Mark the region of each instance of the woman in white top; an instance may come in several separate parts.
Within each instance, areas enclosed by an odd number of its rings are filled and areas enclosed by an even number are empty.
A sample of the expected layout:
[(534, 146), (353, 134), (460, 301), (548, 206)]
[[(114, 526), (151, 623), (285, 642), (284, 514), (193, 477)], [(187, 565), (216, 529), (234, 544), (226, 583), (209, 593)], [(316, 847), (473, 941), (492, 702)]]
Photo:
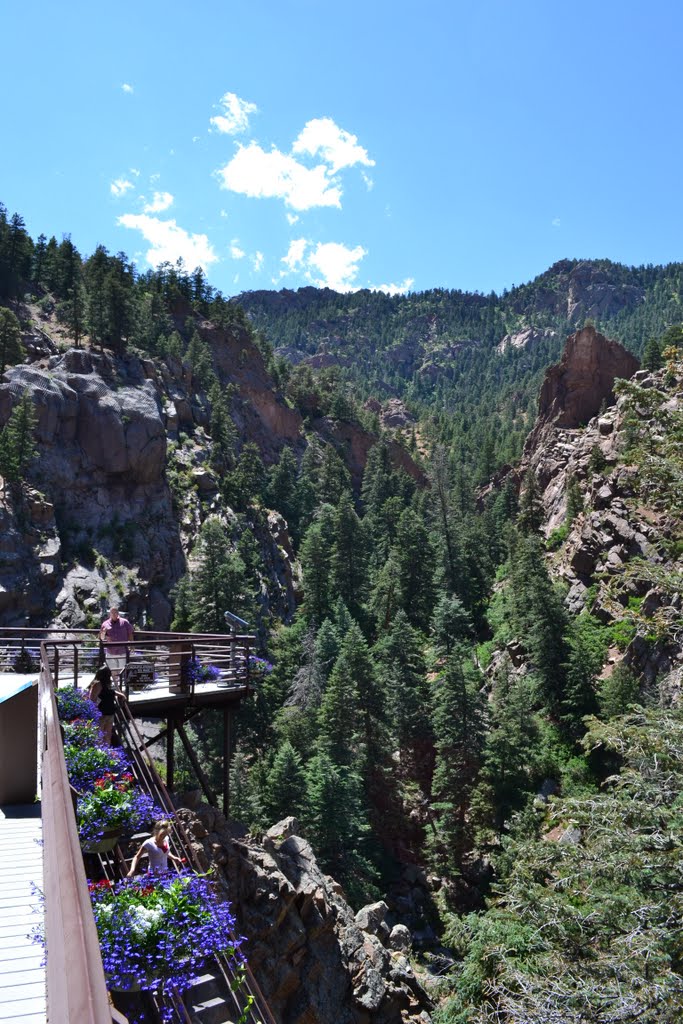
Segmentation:
[(146, 855), (149, 861), (148, 872), (161, 873), (167, 871), (169, 858), (181, 868), (183, 860), (170, 852), (168, 837), (171, 824), (167, 821), (163, 821), (156, 826), (150, 839), (143, 842), (133, 858), (127, 878), (135, 875), (140, 859)]

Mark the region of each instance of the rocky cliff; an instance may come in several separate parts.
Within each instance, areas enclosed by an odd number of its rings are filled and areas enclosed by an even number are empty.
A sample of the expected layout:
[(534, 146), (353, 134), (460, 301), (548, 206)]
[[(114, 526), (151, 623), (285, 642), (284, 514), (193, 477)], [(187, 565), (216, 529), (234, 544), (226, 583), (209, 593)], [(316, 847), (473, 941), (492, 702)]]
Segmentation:
[(337, 883), (319, 869), (310, 845), (299, 835), (296, 820), (289, 818), (270, 829), (261, 844), (227, 821), (218, 810), (203, 804), (193, 810), (181, 809), (178, 813), (200, 863), (206, 869), (214, 865), (225, 881), (237, 914), (240, 931), (246, 936), (248, 963), (279, 1024), (429, 1024), (430, 1000), (415, 978), (409, 959), (411, 940), (407, 927), (393, 925), (385, 903), (373, 904), (354, 914)]
[[(614, 639), (603, 674), (609, 674), (620, 661), (633, 667), (646, 689), (654, 687), (667, 700), (678, 700), (683, 678), (683, 633), (680, 615), (683, 568), (679, 539), (683, 532), (683, 507), (680, 500), (680, 440), (683, 420), (681, 400), (683, 365), (675, 356), (664, 369), (653, 372), (638, 369), (631, 356), (590, 328), (570, 338), (561, 365), (549, 369), (542, 391), (537, 424), (528, 439), (517, 480), (530, 468), (538, 482), (544, 509), (543, 531), (553, 551), (549, 556), (555, 577), (565, 583), (567, 607), (575, 614), (585, 609), (613, 629)], [(567, 523), (567, 497), (571, 483), (578, 485), (583, 508), (571, 523)], [(630, 380), (614, 381), (629, 374)]]
[[(107, 605), (121, 602), (137, 624), (167, 628), (173, 615), (168, 593), (183, 574), (200, 525), (207, 515), (221, 511), (220, 480), (211, 465), (210, 400), (188, 361), (172, 356), (156, 359), (131, 353), (120, 357), (86, 348), (68, 349), (68, 341), (48, 322), (38, 335), (34, 326), (26, 335), (27, 363), (9, 368), (0, 383), (0, 428), (6, 423), (21, 394), (30, 392), (38, 420), (36, 436), (39, 456), (30, 473), (30, 489), (20, 502), (8, 487), (0, 493), (0, 623), (94, 625)], [(287, 444), (300, 456), (308, 443), (301, 416), (279, 393), (251, 334), (241, 326), (222, 328), (196, 317), (195, 329), (208, 348), (215, 377), (228, 395), (239, 448), (249, 441), (255, 443), (266, 466), (273, 463)], [(262, 555), (263, 597), (273, 615), (287, 619), (295, 609), (296, 572), (285, 521), (275, 513), (266, 513), (251, 525)], [(355, 423), (324, 419), (313, 428), (345, 457), (358, 488), (369, 450), (378, 439)], [(425, 478), (403, 447), (391, 441), (392, 459), (423, 482)]]

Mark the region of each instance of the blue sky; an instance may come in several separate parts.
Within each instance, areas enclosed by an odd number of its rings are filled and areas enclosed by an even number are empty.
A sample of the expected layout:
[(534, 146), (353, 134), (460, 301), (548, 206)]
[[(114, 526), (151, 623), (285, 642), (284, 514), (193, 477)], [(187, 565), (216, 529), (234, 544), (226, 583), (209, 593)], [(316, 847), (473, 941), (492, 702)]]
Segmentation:
[(681, 74), (682, 5), (674, 0), (573, 0), (480, 0), (476, 5), (455, 0), (348, 0), (343, 4), (312, 0), (202, 0), (193, 6), (173, 0), (99, 4), (40, 0), (24, 5), (3, 0), (0, 11), (3, 52), (0, 75), (4, 100), (0, 200), (23, 215), (32, 235), (69, 233), (83, 255), (99, 244), (128, 253), (142, 269), (168, 259), (203, 265), (211, 283), (229, 295), (250, 289), (325, 284), (344, 290), (360, 287), (420, 290), (438, 286), (489, 292), (529, 280), (561, 257), (606, 257), (633, 265), (683, 260)]

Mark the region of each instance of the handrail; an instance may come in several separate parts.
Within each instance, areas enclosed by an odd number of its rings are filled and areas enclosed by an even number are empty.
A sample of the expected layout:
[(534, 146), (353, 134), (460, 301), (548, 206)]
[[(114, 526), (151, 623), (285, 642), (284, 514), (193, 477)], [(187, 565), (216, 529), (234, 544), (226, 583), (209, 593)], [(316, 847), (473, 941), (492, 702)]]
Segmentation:
[(48, 1020), (65, 1024), (111, 1024), (113, 1016), (108, 997), (96, 927), (92, 911), (73, 809), (49, 664), (45, 647), (41, 645), (41, 664), (39, 680), (39, 759), (42, 766), (41, 781), (45, 907), (45, 922), (47, 990)]

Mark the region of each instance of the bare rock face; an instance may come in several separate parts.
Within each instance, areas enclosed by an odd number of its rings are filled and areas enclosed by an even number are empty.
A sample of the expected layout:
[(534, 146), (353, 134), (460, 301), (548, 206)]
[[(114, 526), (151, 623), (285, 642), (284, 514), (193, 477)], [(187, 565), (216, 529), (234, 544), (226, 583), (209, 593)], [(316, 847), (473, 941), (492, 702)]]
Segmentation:
[(236, 327), (222, 329), (207, 321), (200, 326), (200, 334), (211, 348), (215, 370), (222, 381), (231, 383), (236, 387), (241, 409), (234, 411), (236, 424), (242, 435), (257, 443), (266, 461), (273, 462), (284, 443), (295, 444), (301, 440), (302, 419), (299, 413), (289, 407), (281, 396), (276, 393), (260, 352), (243, 329)]
[(616, 378), (630, 378), (639, 368), (639, 361), (617, 342), (606, 338), (589, 325), (569, 337), (560, 363), (548, 369), (540, 394), (538, 420), (534, 433), (540, 425), (551, 423), (557, 427), (575, 428), (586, 424), (593, 417), (597, 415), (603, 402), (610, 404), (614, 401), (614, 382)]
[(531, 348), (541, 341), (556, 337), (556, 332), (549, 328), (543, 329), (532, 327), (527, 327), (520, 331), (510, 334), (505, 335), (497, 346), (497, 350), (502, 354), (510, 347), (514, 349), (522, 349)]
[[(4, 621), (55, 621), (77, 626), (99, 619), (105, 607), (125, 595), (127, 610), (140, 625), (154, 604), (158, 627), (168, 626), (169, 604), (160, 599), (184, 570), (184, 557), (165, 473), (166, 434), (157, 387), (134, 357), (116, 364), (109, 358), (80, 349), (50, 358), (47, 366), (19, 366), (8, 369), (0, 386), (0, 427), (22, 394), (29, 392), (38, 418), (36, 434), (40, 455), (30, 472), (37, 489), (31, 502), (31, 518), (20, 526), (8, 499), (3, 514), (7, 521), (7, 550), (0, 571), (0, 587), (6, 595), (0, 602), (0, 618)], [(114, 580), (106, 566), (121, 560), (136, 564)], [(23, 573), (20, 591), (11, 566), (14, 557)]]
[(412, 426), (415, 422), (414, 417), (410, 414), (401, 400), (396, 398), (387, 400), (384, 408), (381, 413), (381, 422), (383, 427), (399, 429)]
[(397, 935), (391, 949), (385, 946), (382, 937), (389, 941), (388, 929), (383, 924), (385, 904), (372, 905), (355, 916), (336, 882), (320, 870), (310, 845), (296, 833), (299, 825), (291, 817), (269, 829), (262, 847), (230, 827), (220, 812), (203, 804), (193, 812), (182, 808), (178, 813), (203, 867), (215, 863), (225, 878), (241, 932), (247, 937), (246, 952), (249, 965), (279, 1024), (429, 1024), (430, 1001), (416, 979), (404, 952), (410, 943)]

